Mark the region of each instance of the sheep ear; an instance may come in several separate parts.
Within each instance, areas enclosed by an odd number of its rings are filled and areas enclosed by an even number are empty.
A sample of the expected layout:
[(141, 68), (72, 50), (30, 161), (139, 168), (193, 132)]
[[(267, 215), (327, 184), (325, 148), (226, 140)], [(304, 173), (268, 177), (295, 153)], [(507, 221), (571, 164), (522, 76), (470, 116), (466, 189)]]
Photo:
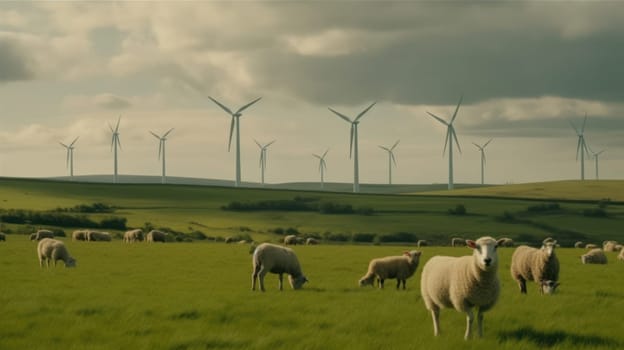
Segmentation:
[(496, 245), (497, 247), (502, 245), (504, 243), (505, 239), (503, 238), (501, 239), (500, 239), (496, 241)]
[(476, 248), (476, 242), (472, 240), (466, 240), (466, 245), (471, 248), (474, 249)]

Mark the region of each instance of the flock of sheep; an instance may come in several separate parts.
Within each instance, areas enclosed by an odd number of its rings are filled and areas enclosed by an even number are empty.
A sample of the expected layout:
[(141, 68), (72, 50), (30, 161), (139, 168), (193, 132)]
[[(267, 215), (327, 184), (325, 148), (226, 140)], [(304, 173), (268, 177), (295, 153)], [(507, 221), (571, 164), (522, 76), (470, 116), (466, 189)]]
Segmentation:
[[(439, 321), (440, 309), (451, 308), (466, 314), (467, 323), (464, 338), (469, 339), (472, 335), (472, 328), (476, 312), (478, 337), (483, 335), (483, 313), (492, 308), (497, 301), (500, 291), (497, 248), (514, 245), (510, 238), (495, 239), (487, 236), (474, 241), (452, 238), (452, 246), (464, 245), (472, 249), (472, 255), (456, 257), (446, 256), (433, 256), (423, 266), (421, 278), (421, 294), (426, 308), (432, 315), (435, 337), (440, 333)], [(523, 245), (516, 247), (512, 255), (510, 272), (512, 277), (518, 284), (521, 293), (527, 293), (526, 281), (535, 281), (541, 294), (553, 294), (559, 285), (559, 261), (555, 253), (557, 241), (547, 237), (539, 249)], [(256, 289), (257, 281), (261, 291), (265, 291), (264, 280), (267, 273), (278, 274), (279, 290), (283, 290), (283, 274), (287, 275), (289, 283), (293, 289), (300, 289), (307, 281), (295, 252), (289, 247), (263, 242), (252, 251), (252, 290)], [(369, 262), (367, 272), (359, 281), (360, 286), (374, 285), (376, 281), (379, 288), (383, 288), (385, 279), (397, 279), (396, 289), (406, 288), (406, 280), (415, 274), (422, 253), (416, 249), (402, 255), (374, 258)], [(37, 254), (41, 268), (62, 260), (66, 267), (76, 267), (76, 259), (71, 256), (63, 242), (54, 238), (53, 231), (39, 230), (31, 235), (31, 240), (38, 240)], [(583, 264), (607, 264), (605, 251), (619, 251), (618, 259), (624, 260), (624, 250), (616, 241), (605, 241), (602, 248), (584, 245), (591, 250), (580, 257)], [(166, 233), (154, 229), (145, 235), (141, 229), (126, 231), (123, 237), (123, 242), (165, 242)], [(111, 241), (110, 233), (80, 230), (72, 233), (72, 240), (95, 241)], [(318, 244), (318, 240), (306, 241), (294, 236), (286, 236), (284, 244)], [(7, 238), (0, 231), (0, 242)], [(579, 241), (574, 247), (584, 247)], [(427, 245), (424, 240), (419, 246)]]

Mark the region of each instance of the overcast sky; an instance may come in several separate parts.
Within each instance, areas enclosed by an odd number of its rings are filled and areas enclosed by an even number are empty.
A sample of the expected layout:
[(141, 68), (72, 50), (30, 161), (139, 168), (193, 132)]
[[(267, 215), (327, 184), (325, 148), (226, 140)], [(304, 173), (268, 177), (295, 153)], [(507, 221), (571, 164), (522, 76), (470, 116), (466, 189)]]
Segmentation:
[[(263, 99), (245, 111), (241, 121), (242, 180), (260, 181), (259, 150), (253, 139), (262, 143), (277, 140), (268, 150), (266, 182), (319, 181), (318, 160), (311, 155), (328, 151), (326, 181), (352, 182), (353, 164), (349, 157), (349, 124), (329, 111), (328, 106), (350, 117), (377, 101), (359, 124), (360, 183), (387, 183), (389, 158), (379, 145), (389, 146), (400, 140), (395, 152), (398, 167), (392, 171), (394, 183), (447, 183), (449, 154), (443, 155), (446, 127), (427, 115), (427, 111), (449, 120), (462, 93), (465, 97), (454, 122), (462, 153), (455, 151), (455, 183), (480, 182), (480, 155), (475, 145), (494, 139), (486, 148), (486, 183), (516, 183), (580, 178), (580, 164), (576, 159), (577, 136), (570, 123), (580, 126), (586, 113), (585, 138), (592, 151), (606, 150), (600, 157), (600, 178), (621, 180), (624, 169), (624, 8), (619, 1), (493, 2), (464, 3), (435, 1), (316, 1), (114, 2), (0, 2), (0, 176), (39, 177), (68, 175), (65, 149), (59, 144), (80, 137), (75, 146), (74, 175), (112, 174), (111, 129), (121, 115), (119, 167), (120, 174), (159, 175), (158, 142), (148, 131), (160, 134), (175, 127), (167, 142), (168, 175), (232, 180), (235, 175), (235, 153), (227, 151), (230, 117), (206, 97), (211, 95), (234, 110), (259, 96)], [(593, 159), (586, 162), (586, 178), (595, 178)]]

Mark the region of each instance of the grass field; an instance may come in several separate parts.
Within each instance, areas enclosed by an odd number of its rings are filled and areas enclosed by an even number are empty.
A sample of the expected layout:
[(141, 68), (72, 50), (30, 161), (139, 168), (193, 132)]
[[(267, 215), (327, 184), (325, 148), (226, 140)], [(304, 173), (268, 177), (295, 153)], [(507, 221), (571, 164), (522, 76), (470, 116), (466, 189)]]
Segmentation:
[(582, 251), (564, 247), (556, 251), (562, 264), (560, 289), (555, 296), (540, 296), (534, 283), (530, 284), (528, 296), (521, 295), (508, 273), (512, 248), (501, 248), (499, 274), (502, 284), (502, 294), (496, 307), (485, 315), (485, 338), (464, 342), (465, 316), (453, 310), (443, 310), (441, 314), (442, 335), (433, 338), (431, 319), (422, 302), (419, 291), (420, 273), (425, 261), (434, 255), (462, 255), (471, 253), (468, 248), (424, 247), (421, 263), (414, 277), (408, 280), (406, 291), (395, 291), (393, 281), (387, 282), (385, 290), (357, 287), (357, 280), (365, 273), (368, 261), (374, 257), (399, 254), (408, 246), (355, 246), (327, 245), (294, 247), (310, 282), (301, 290), (293, 292), (288, 285), (283, 292), (277, 291), (277, 276), (269, 274), (266, 279), (267, 293), (252, 292), (250, 288), (251, 258), (248, 246), (218, 243), (126, 244), (119, 241), (94, 243), (66, 241), (71, 254), (79, 261), (76, 269), (65, 269), (60, 261), (56, 268), (41, 269), (36, 258), (36, 243), (28, 241), (26, 236), (11, 236), (7, 242), (0, 242), (0, 349), (456, 349), (619, 349), (623, 347), (621, 314), (624, 310), (624, 263), (615, 260), (615, 253), (609, 253), (609, 265), (581, 265), (578, 258)]

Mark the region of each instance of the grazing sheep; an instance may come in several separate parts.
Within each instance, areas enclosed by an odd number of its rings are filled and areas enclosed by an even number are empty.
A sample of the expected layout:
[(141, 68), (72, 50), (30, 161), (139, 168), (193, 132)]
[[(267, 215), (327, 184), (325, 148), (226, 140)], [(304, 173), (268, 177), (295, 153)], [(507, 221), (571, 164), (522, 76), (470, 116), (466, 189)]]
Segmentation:
[(129, 243), (131, 243), (143, 241), (144, 237), (144, 233), (143, 233), (142, 229), (133, 229), (135, 230), (130, 230), (125, 232), (123, 237), (123, 241)]
[(225, 243), (228, 244), (236, 242), (236, 239), (233, 237), (228, 237), (225, 239)]
[(6, 237), (5, 233), (1, 232), (0, 233), (0, 241), (6, 241)]
[(522, 294), (527, 294), (526, 281), (532, 281), (539, 282), (540, 293), (544, 294), (553, 294), (559, 285), (558, 281), (559, 277), (559, 261), (555, 253), (556, 240), (549, 240), (544, 243), (540, 249), (529, 247), (525, 245), (520, 246), (513, 252), (511, 263), (511, 275), (513, 279), (517, 281)]
[(618, 255), (617, 259), (620, 260), (624, 260), (624, 249), (621, 249), (619, 254)]
[(111, 235), (107, 232), (93, 231), (88, 231), (86, 235), (86, 240), (89, 241), (111, 241), (112, 239)]
[(498, 258), (496, 250), (498, 242), (491, 237), (481, 237), (476, 241), (466, 240), (466, 245), (474, 250), (472, 255), (459, 257), (439, 256), (432, 257), (424, 266), (421, 278), (421, 294), (426, 307), (432, 314), (435, 336), (439, 335), (439, 316), (441, 308), (454, 308), (458, 311), (466, 313), (467, 317), (467, 325), (464, 337), (467, 341), (471, 335), (474, 316), (473, 307), (477, 307), (478, 335), (483, 336), (483, 314), (494, 306), (498, 298), (500, 290), (500, 284), (497, 272), (498, 268)]
[(160, 231), (156, 230), (151, 230), (147, 235), (146, 241), (149, 242), (166, 242), (166, 237), (167, 233), (165, 232)]
[(418, 240), (417, 243), (417, 247), (421, 247), (428, 246), (428, 242), (425, 240)]
[(604, 251), (598, 248), (591, 250), (585, 254), (581, 256), (581, 260), (583, 264), (607, 264), (607, 257), (604, 253)]
[(52, 231), (43, 229), (41, 229), (36, 232), (32, 234), (31, 233), (30, 239), (31, 241), (34, 240), (40, 241), (41, 240), (44, 238), (52, 238), (54, 237), (54, 233)]
[(454, 247), (465, 246), (466, 242), (463, 238), (459, 238), (455, 237), (456, 238), (452, 238), (451, 242), (451, 246)]
[(317, 239), (310, 237), (311, 238), (307, 238), (305, 244), (308, 245), (315, 245), (319, 244), (319, 241)]
[(616, 245), (619, 244), (615, 241), (604, 241), (603, 244), (603, 250), (606, 252), (617, 252)]
[(578, 241), (574, 244), (574, 248), (583, 248), (584, 243), (582, 241)]
[(289, 283), (293, 289), (300, 289), (305, 282), (309, 282), (303, 274), (299, 262), (293, 250), (289, 248), (267, 243), (262, 243), (255, 248), (252, 259), (253, 270), (252, 275), (252, 290), (255, 290), (257, 278), (259, 280), (260, 290), (264, 292), (264, 278), (267, 273), (271, 273), (278, 274), (279, 278), (279, 291), (283, 290), (283, 273), (288, 274)]
[(75, 241), (86, 241), (87, 237), (87, 232), (89, 231), (83, 230), (77, 230), (72, 233), (72, 240)]
[(76, 260), (70, 256), (67, 249), (65, 245), (62, 241), (50, 238), (44, 238), (39, 241), (37, 248), (37, 252), (41, 268), (43, 267), (45, 261), (48, 268), (51, 260), (56, 267), (56, 261), (61, 260), (64, 262), (66, 267), (76, 267)]
[(594, 244), (586, 244), (585, 247), (587, 249), (594, 249), (598, 248), (598, 245)]
[(402, 283), (403, 285), (403, 289), (406, 290), (406, 280), (412, 276), (417, 268), (419, 263), (420, 251), (412, 250), (414, 251), (405, 252), (400, 256), (391, 256), (380, 258), (372, 259), (369, 263), (367, 274), (362, 277), (359, 281), (360, 287), (367, 285), (373, 285), (375, 280), (377, 279), (379, 288), (383, 289), (385, 279), (397, 278), (397, 290)]
[(499, 244), (499, 246), (504, 247), (512, 247), (514, 246), (514, 242), (513, 239), (504, 237), (505, 238), (501, 238), (498, 240), (502, 243)]
[(288, 235), (284, 237), (283, 241), (285, 245), (296, 245), (298, 242), (297, 237), (294, 235)]

